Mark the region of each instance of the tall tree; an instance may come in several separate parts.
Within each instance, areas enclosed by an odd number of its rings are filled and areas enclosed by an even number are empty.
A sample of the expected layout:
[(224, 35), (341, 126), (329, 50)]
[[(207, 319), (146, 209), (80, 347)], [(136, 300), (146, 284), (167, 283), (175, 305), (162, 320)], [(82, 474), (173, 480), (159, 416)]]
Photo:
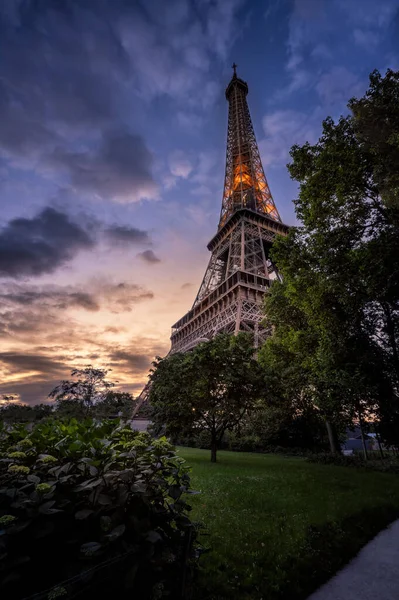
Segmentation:
[(70, 380), (64, 380), (50, 392), (49, 397), (55, 400), (58, 404), (65, 403), (74, 413), (77, 406), (83, 414), (81, 415), (87, 416), (94, 405), (105, 400), (115, 384), (107, 380), (106, 377), (109, 371), (102, 369), (98, 369), (89, 365), (82, 369), (73, 369), (70, 375), (76, 379)]
[(187, 354), (177, 353), (163, 359), (159, 358), (155, 361), (151, 377), (152, 384), (149, 399), (152, 409), (152, 418), (155, 429), (159, 431), (164, 427), (167, 435), (178, 436), (207, 430), (211, 437), (211, 461), (216, 462), (218, 447), (226, 430), (234, 429), (246, 414), (252, 410), (262, 391), (263, 377), (258, 363), (254, 357), (252, 336), (242, 333), (237, 336), (222, 334), (209, 341), (200, 344)]
[[(274, 327), (275, 334), (262, 351), (266, 363), (282, 360), (285, 367), (286, 386), (298, 384), (299, 391), (310, 393), (329, 423), (356, 417), (361, 421), (364, 413), (389, 410), (397, 403), (399, 376), (399, 170), (399, 72), (388, 71), (384, 78), (377, 71), (371, 75), (369, 89), (364, 97), (349, 101), (351, 114), (335, 123), (330, 117), (323, 122), (323, 135), (315, 145), (294, 146), (291, 151), (293, 162), (288, 166), (291, 176), (300, 183), (299, 197), (295, 202), (296, 213), (303, 226), (292, 229), (288, 237), (277, 241), (273, 253), (283, 277), (283, 283), (275, 283), (266, 304), (267, 319)], [(383, 402), (388, 393), (390, 402)]]

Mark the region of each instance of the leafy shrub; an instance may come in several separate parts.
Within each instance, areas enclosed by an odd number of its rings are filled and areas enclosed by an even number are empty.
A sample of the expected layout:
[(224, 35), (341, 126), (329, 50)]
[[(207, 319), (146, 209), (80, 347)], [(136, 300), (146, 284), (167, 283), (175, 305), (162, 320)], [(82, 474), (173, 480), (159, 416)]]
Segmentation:
[[(220, 444), (220, 449), (241, 452), (268, 453), (274, 453), (295, 456), (307, 456), (311, 452), (303, 448), (291, 447), (285, 447), (267, 444), (257, 435), (240, 435), (235, 432), (227, 431)], [(210, 449), (211, 442), (209, 432), (204, 431), (197, 434), (179, 438), (174, 441), (178, 445), (195, 448)]]
[(370, 470), (396, 474), (399, 474), (399, 460), (396, 458), (390, 458), (375, 460), (370, 460), (366, 461), (362, 455), (356, 454), (348, 456), (338, 454), (334, 455), (330, 453), (322, 453), (308, 456), (308, 461), (321, 464), (329, 464), (339, 466), (362, 468)]
[(91, 420), (73, 421), (66, 423), (53, 420), (39, 423), (30, 432), (22, 425), (0, 430), (0, 534), (0, 589), (4, 598), (17, 599), (37, 593), (44, 599), (67, 593), (76, 597), (136, 597), (142, 599), (182, 596), (182, 580), (193, 572), (195, 564), (193, 547), (196, 535), (193, 525), (187, 516), (188, 506), (181, 496), (189, 490), (190, 481), (187, 468), (166, 439), (153, 440), (147, 433), (133, 431), (114, 421), (98, 423)]

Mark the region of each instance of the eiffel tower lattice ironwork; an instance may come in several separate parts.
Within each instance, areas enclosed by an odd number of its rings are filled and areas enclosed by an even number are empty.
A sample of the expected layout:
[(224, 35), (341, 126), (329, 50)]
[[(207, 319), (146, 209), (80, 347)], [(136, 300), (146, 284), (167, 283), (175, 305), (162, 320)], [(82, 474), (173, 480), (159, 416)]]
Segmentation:
[[(237, 76), (235, 63), (234, 74), (226, 90), (226, 98), (229, 104), (225, 181), (220, 218), (217, 232), (208, 245), (211, 255), (204, 277), (191, 310), (172, 326), (170, 353), (189, 351), (202, 341), (207, 341), (220, 332), (235, 334), (242, 330), (253, 333), (256, 348), (267, 338), (268, 331), (262, 327), (263, 314), (262, 307), (264, 296), (271, 284), (279, 275), (270, 258), (270, 250), (276, 234), (287, 235), (289, 226), (283, 224), (271, 194), (264, 172), (247, 102), (248, 84)], [(149, 383), (139, 396), (136, 412), (148, 396)]]
[(188, 351), (200, 342), (210, 339), (219, 332), (237, 333), (241, 331), (253, 332), (255, 348), (266, 339), (267, 332), (261, 325), (263, 318), (262, 305), (264, 296), (274, 279), (280, 277), (270, 258), (270, 249), (276, 234), (286, 235), (289, 227), (283, 224), (271, 194), (264, 172), (247, 102), (248, 84), (236, 76), (236, 64), (233, 64), (234, 74), (226, 90), (226, 98), (229, 104), (225, 181), (220, 219), (217, 233), (208, 244), (211, 255), (203, 280), (191, 310), (172, 326), (171, 353)]

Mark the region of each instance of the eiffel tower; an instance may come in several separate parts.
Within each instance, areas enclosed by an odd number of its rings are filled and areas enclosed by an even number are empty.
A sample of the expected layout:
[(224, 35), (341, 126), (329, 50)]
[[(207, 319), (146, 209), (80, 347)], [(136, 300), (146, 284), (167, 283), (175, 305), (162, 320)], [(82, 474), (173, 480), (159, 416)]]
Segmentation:
[(276, 234), (286, 235), (289, 227), (283, 224), (271, 194), (264, 172), (246, 98), (248, 91), (248, 83), (237, 77), (235, 64), (233, 64), (234, 74), (226, 90), (226, 98), (229, 104), (225, 181), (220, 218), (217, 232), (207, 246), (211, 256), (202, 282), (191, 310), (172, 326), (171, 353), (188, 351), (203, 341), (207, 341), (220, 332), (235, 334), (242, 330), (253, 333), (255, 348), (262, 344), (268, 333), (261, 324), (264, 317), (262, 309), (263, 299), (274, 279), (280, 277), (270, 258), (270, 250)]
[[(253, 333), (255, 349), (262, 344), (269, 332), (261, 325), (264, 317), (262, 308), (264, 296), (268, 291), (273, 280), (280, 277), (270, 257), (270, 250), (276, 234), (287, 235), (289, 227), (283, 224), (271, 194), (264, 172), (246, 98), (248, 91), (248, 83), (237, 77), (235, 64), (233, 64), (234, 74), (225, 92), (229, 106), (226, 161), (224, 189), (218, 230), (207, 246), (211, 255), (205, 274), (192, 307), (187, 313), (172, 326), (170, 353), (189, 351), (199, 343), (210, 339), (218, 333), (225, 332), (236, 334), (242, 330)], [(150, 383), (148, 383), (138, 397), (133, 417), (148, 398)]]

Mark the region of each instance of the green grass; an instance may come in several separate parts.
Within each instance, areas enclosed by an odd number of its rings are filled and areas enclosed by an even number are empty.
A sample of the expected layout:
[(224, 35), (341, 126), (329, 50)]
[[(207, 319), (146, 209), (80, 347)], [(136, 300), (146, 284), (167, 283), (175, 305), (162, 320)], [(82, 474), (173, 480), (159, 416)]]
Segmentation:
[(210, 452), (204, 450), (180, 448), (179, 453), (192, 467), (192, 486), (202, 494), (189, 498), (193, 507), (192, 518), (205, 524), (207, 536), (201, 535), (201, 542), (211, 550), (200, 559), (201, 569), (196, 600), (302, 600), (358, 552), (360, 548), (380, 530), (399, 515), (399, 476), (334, 466), (311, 464), (300, 458), (287, 458), (275, 455), (261, 455), (220, 451), (217, 464), (210, 463)]

